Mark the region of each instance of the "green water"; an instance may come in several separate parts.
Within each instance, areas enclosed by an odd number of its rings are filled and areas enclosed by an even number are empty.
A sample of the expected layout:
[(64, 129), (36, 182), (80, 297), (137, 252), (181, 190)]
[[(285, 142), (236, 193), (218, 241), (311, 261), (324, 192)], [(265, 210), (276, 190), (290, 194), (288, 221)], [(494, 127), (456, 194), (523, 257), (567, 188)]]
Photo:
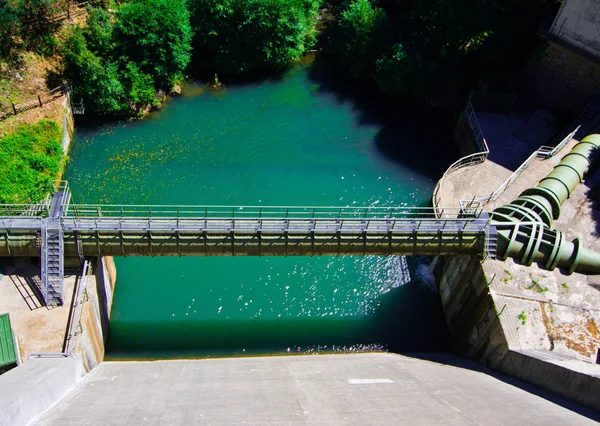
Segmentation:
[[(442, 148), (452, 145), (450, 131), (423, 112), (391, 110), (386, 103), (367, 95), (350, 96), (325, 77), (298, 67), (280, 80), (232, 86), (223, 93), (211, 93), (194, 84), (186, 87), (186, 95), (169, 102), (161, 111), (142, 121), (79, 126), (66, 173), (77, 203), (265, 205), (356, 206), (428, 205), (435, 181), (454, 156)], [(406, 260), (398, 257), (248, 258), (144, 258), (117, 258), (118, 280), (113, 306), (108, 345), (109, 357), (137, 357), (204, 356), (260, 353), (375, 350), (414, 351), (447, 350), (448, 340), (437, 295), (420, 280), (409, 277)], [(409, 261), (412, 270), (418, 266), (413, 259)]]

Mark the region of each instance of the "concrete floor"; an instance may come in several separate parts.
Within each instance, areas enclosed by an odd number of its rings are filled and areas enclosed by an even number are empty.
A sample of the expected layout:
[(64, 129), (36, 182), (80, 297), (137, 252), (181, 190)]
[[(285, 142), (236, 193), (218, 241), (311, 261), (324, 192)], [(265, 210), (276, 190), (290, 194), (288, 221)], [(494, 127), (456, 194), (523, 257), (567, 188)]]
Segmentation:
[(62, 352), (62, 348), (65, 337), (71, 300), (76, 276), (66, 276), (64, 284), (65, 305), (58, 307), (47, 307), (43, 305), (37, 293), (35, 281), (39, 281), (39, 266), (32, 265), (29, 259), (14, 258), (0, 260), (0, 310), (0, 314), (9, 313), (13, 330), (18, 341), (21, 359), (23, 363), (31, 353)]
[(333, 355), (143, 362), (105, 362), (88, 374), (67, 397), (33, 423), (40, 425), (193, 425), (472, 425), (533, 424), (556, 425), (590, 425), (600, 418), (600, 413), (586, 409), (509, 378), (493, 375), (475, 364), (451, 355), (436, 355), (431, 359), (380, 353), (376, 354)]

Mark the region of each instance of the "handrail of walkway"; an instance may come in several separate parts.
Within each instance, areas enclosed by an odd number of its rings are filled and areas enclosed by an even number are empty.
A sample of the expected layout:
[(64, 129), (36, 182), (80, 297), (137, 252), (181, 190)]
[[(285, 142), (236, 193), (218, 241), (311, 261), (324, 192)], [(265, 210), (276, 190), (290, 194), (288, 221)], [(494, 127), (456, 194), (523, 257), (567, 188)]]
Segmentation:
[[(283, 219), (388, 219), (393, 218), (436, 219), (436, 213), (434, 209), (427, 207), (392, 206), (388, 207), (361, 207), (347, 206), (343, 207), (299, 206), (245, 206), (195, 205), (99, 205), (70, 204), (64, 218), (190, 218), (251, 219), (260, 218)], [(456, 208), (454, 213), (458, 214), (460, 209)], [(0, 205), (0, 217), (2, 214), (2, 209)]]
[(463, 157), (453, 163), (438, 181), (433, 191), (432, 199), (434, 211), (437, 217), (442, 217), (453, 216), (452, 212), (445, 208), (442, 208), (443, 202), (440, 190), (443, 182), (446, 177), (453, 172), (461, 168), (483, 163), (487, 158), (489, 154), (489, 148), (485, 139), (471, 102), (469, 102), (463, 113), (463, 115), (469, 127), (476, 142), (477, 146), (480, 151)]
[[(432, 199), (434, 210), (438, 217), (443, 217), (448, 215), (448, 209), (442, 207), (443, 201), (440, 192), (443, 181), (450, 174), (463, 167), (484, 163), (489, 155), (489, 148), (476, 118), (472, 104), (469, 103), (463, 114), (468, 123), (481, 151), (461, 158), (451, 165), (444, 174), (438, 181), (434, 189)], [(514, 172), (493, 192), (485, 196), (476, 196), (469, 200), (460, 200), (460, 211), (475, 211), (482, 208), (485, 205), (495, 200), (530, 166), (536, 158), (550, 158), (557, 154), (574, 136), (578, 131), (581, 126), (578, 126), (558, 144), (554, 147), (549, 147), (544, 145), (530, 155), (520, 167)], [(482, 139), (483, 143), (478, 142)]]
[(70, 354), (73, 353), (76, 336), (81, 327), (80, 323), (82, 306), (84, 302), (83, 295), (86, 288), (90, 270), (90, 260), (85, 260), (82, 270), (80, 279), (78, 281), (78, 286), (75, 300), (73, 305), (74, 309), (69, 319), (68, 327), (67, 340), (65, 343), (66, 348), (65, 352)]
[(549, 159), (558, 153), (574, 136), (579, 130), (580, 126), (578, 126), (569, 134), (554, 148), (544, 145), (534, 152), (522, 163), (520, 167), (511, 174), (496, 190), (485, 196), (476, 196), (470, 200), (460, 200), (461, 207), (471, 207), (475, 204), (479, 207), (481, 207), (496, 200), (534, 161), (537, 158)]

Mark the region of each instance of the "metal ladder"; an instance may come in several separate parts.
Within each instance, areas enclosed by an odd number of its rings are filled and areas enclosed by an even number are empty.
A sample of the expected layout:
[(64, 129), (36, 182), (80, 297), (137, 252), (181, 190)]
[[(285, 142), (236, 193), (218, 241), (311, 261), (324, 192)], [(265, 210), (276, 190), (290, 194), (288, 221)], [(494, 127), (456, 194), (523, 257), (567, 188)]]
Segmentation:
[(485, 256), (493, 259), (497, 259), (497, 251), (498, 235), (497, 230), (495, 226), (490, 226), (486, 234), (485, 249)]

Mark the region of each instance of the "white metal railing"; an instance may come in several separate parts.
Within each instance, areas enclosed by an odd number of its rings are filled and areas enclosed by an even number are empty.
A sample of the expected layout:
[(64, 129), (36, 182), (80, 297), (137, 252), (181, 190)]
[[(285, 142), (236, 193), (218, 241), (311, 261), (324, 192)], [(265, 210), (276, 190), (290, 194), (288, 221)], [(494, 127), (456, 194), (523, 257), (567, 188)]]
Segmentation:
[[(443, 181), (451, 173), (463, 167), (470, 166), (483, 163), (488, 158), (489, 152), (489, 148), (477, 120), (475, 112), (471, 103), (469, 103), (466, 108), (463, 114), (472, 132), (478, 147), (481, 151), (461, 158), (451, 165), (437, 183), (434, 189), (432, 199), (433, 204), (437, 217), (444, 217), (448, 215), (447, 209), (441, 207), (443, 203), (442, 197), (440, 192)], [(459, 200), (460, 211), (475, 211), (480, 209), (485, 205), (495, 200), (533, 163), (536, 158), (550, 158), (557, 154), (574, 136), (582, 126), (578, 126), (558, 144), (554, 147), (544, 145), (530, 155), (520, 167), (516, 170), (493, 192), (485, 196), (475, 196), (469, 200)]]
[(477, 146), (480, 151), (461, 158), (452, 164), (438, 181), (433, 191), (432, 199), (434, 211), (437, 217), (446, 217), (453, 214), (446, 209), (441, 207), (443, 203), (442, 197), (440, 192), (443, 181), (451, 173), (461, 168), (483, 163), (487, 158), (489, 154), (489, 149), (478, 121), (472, 104), (469, 102), (463, 113), (463, 115), (471, 131)]
[(547, 159), (552, 157), (558, 153), (572, 139), (581, 126), (577, 126), (574, 130), (561, 141), (556, 147), (542, 146), (531, 154), (521, 165), (518, 169), (513, 172), (496, 190), (485, 196), (476, 196), (469, 200), (460, 200), (461, 207), (467, 207), (474, 204), (478, 207), (482, 207), (487, 204), (494, 201), (533, 163), (536, 158), (540, 158)]
[[(186, 219), (184, 218), (252, 219), (257, 218), (276, 219), (385, 219), (395, 218), (436, 219), (434, 208), (426, 207), (410, 207), (404, 206), (380, 207), (330, 206), (326, 207), (314, 206), (230, 206), (208, 205), (97, 205), (70, 204), (68, 212), (64, 213), (64, 218), (139, 218), (143, 219), (174, 218)], [(454, 209), (457, 214), (459, 209)]]
[(90, 261), (86, 260), (84, 263), (81, 275), (78, 285), (76, 296), (74, 303), (74, 310), (69, 322), (69, 329), (67, 335), (66, 349), (65, 352), (71, 354), (74, 349), (75, 337), (80, 333), (81, 327), (80, 320), (81, 322), (81, 310), (84, 302), (83, 298), (84, 292), (86, 288), (90, 270)]

